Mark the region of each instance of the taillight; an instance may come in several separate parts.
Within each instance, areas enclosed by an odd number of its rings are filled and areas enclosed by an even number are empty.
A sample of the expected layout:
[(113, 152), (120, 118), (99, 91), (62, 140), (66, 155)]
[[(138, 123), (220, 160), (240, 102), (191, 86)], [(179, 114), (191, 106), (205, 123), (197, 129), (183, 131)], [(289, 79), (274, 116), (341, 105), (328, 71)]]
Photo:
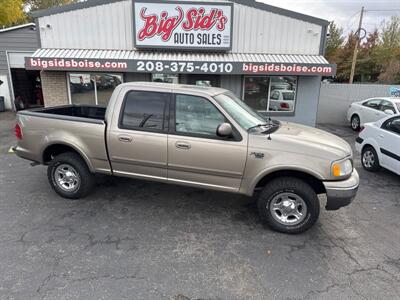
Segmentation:
[(289, 104), (288, 103), (284, 103), (284, 102), (280, 104), (280, 107), (284, 109), (289, 109)]
[(22, 130), (19, 124), (16, 124), (15, 127), (15, 135), (18, 140), (21, 140), (23, 135), (22, 134)]

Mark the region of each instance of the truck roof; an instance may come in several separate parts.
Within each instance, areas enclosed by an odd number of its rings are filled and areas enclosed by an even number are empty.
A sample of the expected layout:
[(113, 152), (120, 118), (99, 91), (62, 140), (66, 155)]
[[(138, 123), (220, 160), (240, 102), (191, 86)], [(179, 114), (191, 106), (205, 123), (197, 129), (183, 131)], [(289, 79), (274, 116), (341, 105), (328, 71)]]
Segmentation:
[(164, 83), (156, 82), (129, 82), (121, 84), (122, 85), (134, 88), (135, 87), (142, 87), (149, 88), (149, 90), (154, 89), (160, 90), (165, 89), (165, 91), (171, 92), (172, 89), (175, 92), (198, 92), (206, 94), (212, 96), (220, 94), (226, 92), (227, 90), (222, 88), (193, 85), (181, 84)]

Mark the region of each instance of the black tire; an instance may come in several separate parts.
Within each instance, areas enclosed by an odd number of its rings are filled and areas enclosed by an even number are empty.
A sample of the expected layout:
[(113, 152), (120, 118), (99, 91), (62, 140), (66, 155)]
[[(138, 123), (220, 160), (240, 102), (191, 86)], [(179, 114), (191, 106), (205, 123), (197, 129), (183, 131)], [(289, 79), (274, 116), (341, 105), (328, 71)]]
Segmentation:
[[(53, 189), (58, 194), (62, 197), (70, 199), (76, 199), (83, 198), (89, 194), (93, 188), (95, 184), (95, 176), (90, 171), (86, 163), (81, 156), (76, 153), (71, 152), (67, 152), (59, 155), (54, 158), (49, 164), (47, 172), (49, 182)], [(68, 190), (63, 189), (57, 182), (57, 177), (60, 171), (56, 171), (64, 166), (68, 171), (68, 165), (77, 183), (74, 189)]]
[(367, 145), (362, 149), (361, 160), (362, 165), (364, 169), (371, 172), (375, 172), (379, 171), (380, 167), (379, 158), (376, 151), (375, 150), (372, 146)]
[[(258, 201), (258, 210), (261, 217), (270, 227), (279, 232), (292, 234), (296, 234), (304, 232), (314, 225), (318, 219), (320, 211), (320, 206), (318, 196), (311, 186), (303, 180), (293, 177), (282, 177), (274, 179), (265, 186), (260, 195)], [(294, 221), (293, 224), (284, 224), (280, 221), (277, 221), (279, 209), (271, 213), (271, 207), (280, 197), (284, 197), (286, 195), (290, 195), (288, 199), (296, 199), (297, 196), (302, 200), (302, 204), (296, 207), (297, 211), (304, 212), (299, 219)], [(302, 207), (303, 203), (306, 205), (306, 210)], [(294, 217), (290, 216), (286, 218), (291, 221), (289, 217)]]
[(360, 117), (356, 114), (354, 114), (351, 118), (351, 124), (350, 124), (353, 131), (360, 131), (361, 126), (360, 123)]

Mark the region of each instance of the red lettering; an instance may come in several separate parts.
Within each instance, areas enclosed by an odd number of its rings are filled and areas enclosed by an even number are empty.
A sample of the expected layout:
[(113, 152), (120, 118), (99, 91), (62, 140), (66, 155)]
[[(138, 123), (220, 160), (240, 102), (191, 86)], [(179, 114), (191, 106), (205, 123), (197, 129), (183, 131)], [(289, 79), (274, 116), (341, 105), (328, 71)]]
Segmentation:
[(215, 25), (217, 30), (221, 31), (225, 30), (225, 25), (229, 19), (223, 15), (223, 11), (215, 8), (211, 9), (209, 14), (205, 14), (205, 9), (203, 8), (195, 9), (197, 8), (190, 8), (186, 13), (186, 21), (182, 23), (182, 28), (187, 31), (192, 30), (211, 30)]
[(178, 16), (168, 17), (168, 13), (164, 11), (160, 14), (160, 19), (155, 15), (146, 15), (146, 8), (143, 8), (140, 13), (140, 17), (145, 23), (143, 27), (139, 32), (138, 37), (141, 41), (145, 39), (150, 38), (157, 34), (160, 35), (163, 41), (168, 41), (171, 37), (173, 32), (178, 26), (182, 22), (184, 15), (182, 8), (178, 6), (176, 9), (178, 12)]
[(215, 18), (216, 12), (217, 11), (216, 9), (212, 9), (210, 13), (210, 14), (204, 16), (199, 23), (199, 27), (204, 30), (208, 30), (212, 28), (217, 21)]
[(186, 21), (182, 24), (182, 28), (185, 30), (190, 30), (193, 28), (194, 28), (195, 21), (197, 14), (198, 14), (197, 9), (193, 8), (191, 9), (189, 9), (186, 14)]
[(218, 10), (217, 17), (217, 18), (219, 21), (216, 27), (217, 29), (217, 30), (221, 31), (225, 30), (225, 24), (228, 22), (228, 18), (227, 17), (223, 15), (223, 11), (222, 10)]

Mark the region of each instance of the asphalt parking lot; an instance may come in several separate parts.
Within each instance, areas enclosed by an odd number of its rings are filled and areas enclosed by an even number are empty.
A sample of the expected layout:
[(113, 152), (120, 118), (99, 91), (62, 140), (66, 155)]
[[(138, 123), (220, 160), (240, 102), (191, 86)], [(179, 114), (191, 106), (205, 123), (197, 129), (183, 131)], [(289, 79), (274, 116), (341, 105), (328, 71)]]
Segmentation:
[[(357, 197), (351, 206), (332, 212), (322, 211), (319, 221), (311, 230), (301, 235), (287, 235), (274, 232), (260, 222), (253, 200), (241, 196), (118, 178), (100, 177), (95, 192), (82, 201), (69, 201), (58, 197), (51, 189), (47, 181), (46, 168), (41, 166), (31, 167), (29, 163), (7, 152), (15, 142), (13, 132), (14, 114), (0, 112), (0, 299), (172, 299), (176, 300), (205, 299), (400, 299), (400, 177), (386, 171), (373, 174), (362, 170), (358, 154), (355, 163), (361, 178), (361, 186)], [(350, 128), (323, 127), (353, 143), (355, 135)]]

